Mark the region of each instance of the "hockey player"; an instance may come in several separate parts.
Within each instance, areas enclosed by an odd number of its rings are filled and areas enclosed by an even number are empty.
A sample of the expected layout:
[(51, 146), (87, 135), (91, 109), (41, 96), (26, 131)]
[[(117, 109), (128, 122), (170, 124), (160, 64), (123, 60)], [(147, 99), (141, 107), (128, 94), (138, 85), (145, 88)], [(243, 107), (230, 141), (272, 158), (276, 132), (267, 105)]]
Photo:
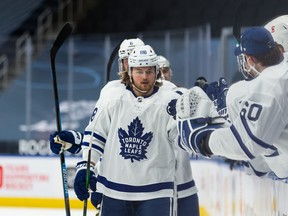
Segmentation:
[(163, 88), (171, 89), (175, 89), (178, 87), (173, 83), (171, 82), (172, 72), (171, 68), (170, 67), (170, 63), (164, 56), (160, 55), (158, 55), (157, 59), (159, 70), (160, 74), (161, 72), (161, 77), (163, 85)]
[(267, 23), (264, 27), (270, 32), (274, 39), (280, 47), (282, 50), (282, 52), (287, 52), (288, 50), (288, 29), (288, 15), (283, 15), (274, 19)]
[[(236, 112), (235, 120), (233, 121), (231, 126), (225, 127), (226, 122), (221, 119), (209, 99), (202, 90), (196, 87), (192, 88), (186, 96), (182, 97), (177, 104), (179, 113), (179, 130), (181, 134), (181, 144), (183, 148), (207, 156), (218, 155), (237, 160), (250, 160), (262, 155), (268, 155), (275, 154), (276, 151), (287, 153), (287, 149), (285, 141), (287, 122), (285, 118), (287, 114), (285, 99), (287, 96), (287, 61), (275, 43), (270, 33), (264, 28), (259, 27), (257, 28), (249, 28), (242, 34), (240, 46), (235, 50), (235, 54), (241, 57), (239, 62), (246, 75), (252, 76), (257, 78), (247, 82), (246, 88), (247, 92), (241, 100), (239, 106), (240, 112)], [(195, 105), (188, 107), (184, 105), (188, 100), (196, 100)], [(211, 107), (205, 111), (199, 108), (205, 104)], [(229, 116), (231, 115), (228, 110)]]
[(84, 161), (78, 163), (79, 168), (75, 178), (75, 191), (78, 197), (84, 199), (89, 197), (88, 192), (85, 186), (85, 178), (80, 174), (87, 171), (80, 166), (87, 164), (87, 155), (90, 143), (92, 144), (91, 158), (92, 164), (97, 162), (102, 154), (103, 158), (101, 162), (97, 182), (97, 188), (103, 195), (101, 215), (166, 215), (170, 215), (173, 194), (175, 170), (174, 144), (177, 134), (176, 123), (167, 111), (168, 103), (178, 97), (176, 93), (162, 90), (160, 84), (157, 80), (160, 76), (157, 65), (157, 57), (154, 51), (149, 45), (135, 47), (129, 57), (129, 65), (128, 74), (122, 78), (123, 85), (106, 90), (100, 97), (95, 107), (94, 113), (86, 129), (82, 144), (83, 156)]
[[(288, 164), (288, 157), (283, 153), (279, 151), (275, 151), (275, 153), (271, 155), (261, 155), (252, 160), (247, 161), (244, 163), (246, 172), (257, 175), (261, 177), (269, 175), (275, 176), (276, 175), (278, 179), (288, 178), (288, 169), (284, 164)], [(229, 89), (226, 100), (227, 100), (227, 109), (229, 114), (229, 118), (232, 123), (236, 118), (240, 111), (239, 105), (240, 105), (247, 92), (246, 92), (249, 88), (249, 80), (254, 78), (253, 77), (247, 78), (247, 75), (246, 79), (238, 82), (232, 85)], [(288, 52), (288, 16), (284, 15), (276, 18), (271, 21), (264, 26), (269, 31), (282, 52)]]
[[(288, 178), (288, 169), (284, 164), (288, 164), (288, 157), (284, 154), (276, 150), (275, 153), (271, 155), (261, 155), (256, 157), (256, 158), (242, 163), (240, 162), (228, 160), (231, 164), (232, 167), (236, 164), (244, 164), (245, 171), (250, 174), (254, 174), (260, 177), (267, 176), (267, 175), (275, 177), (275, 176), (279, 179)], [(240, 105), (242, 100), (245, 96), (249, 87), (249, 81), (255, 77), (247, 76), (240, 66), (242, 73), (244, 72), (245, 79), (237, 82), (231, 85), (227, 94), (226, 102), (229, 115), (229, 120), (233, 123), (240, 111)], [(275, 41), (279, 47), (282, 52), (288, 52), (288, 18), (287, 14), (282, 16), (278, 17), (267, 23), (264, 27), (269, 30)], [(217, 93), (223, 92), (225, 86), (218, 85), (213, 93), (210, 92), (205, 89), (206, 92), (210, 99), (216, 97), (225, 104), (225, 97), (219, 97)], [(209, 88), (210, 86), (213, 84), (209, 84)]]
[[(120, 78), (125, 75), (128, 71), (128, 58), (133, 49), (137, 46), (141, 46), (145, 44), (144, 43), (141, 39), (137, 38), (132, 38), (130, 39), (125, 39), (120, 45), (120, 47), (118, 51), (118, 66), (119, 70), (118, 74)], [(120, 79), (118, 80), (114, 80), (109, 82), (105, 85), (101, 91), (105, 91), (106, 88), (109, 88), (108, 89), (112, 86), (116, 86), (121, 85), (121, 81)]]
[[(92, 138), (92, 162), (96, 163), (102, 152), (103, 158), (100, 167), (98, 182), (99, 190), (104, 193), (102, 209), (102, 215), (134, 215), (139, 211), (146, 215), (169, 215), (171, 200), (173, 194), (174, 168), (175, 159), (173, 142), (177, 133), (176, 128), (176, 122), (169, 116), (167, 106), (170, 99), (178, 97), (174, 92), (161, 89), (156, 79), (159, 75), (157, 68), (156, 55), (151, 47), (147, 46), (135, 48), (134, 56), (129, 57), (130, 62), (129, 73), (122, 77), (123, 85), (106, 89), (101, 95), (96, 107), (90, 123), (87, 127), (83, 141), (83, 156), (87, 161), (87, 142)], [(78, 197), (82, 200), (88, 198), (89, 194), (85, 186), (85, 175), (86, 171), (79, 168), (87, 163), (84, 161), (78, 164), (79, 169), (75, 179), (75, 191)], [(120, 209), (112, 209), (110, 205), (116, 204), (119, 208), (122, 203), (127, 203), (122, 210), (122, 214)], [(111, 167), (115, 168), (115, 172), (111, 172)], [(97, 123), (101, 121), (101, 124), (94, 124), (98, 118)], [(126, 116), (121, 119), (121, 115)], [(113, 107), (116, 108), (113, 112)], [(92, 171), (91, 176), (94, 176)]]
[(158, 60), (159, 70), (161, 73), (164, 80), (166, 80), (171, 81), (172, 77), (172, 70), (170, 66), (170, 62), (163, 56), (162, 55), (158, 55)]
[[(177, 156), (176, 172), (177, 194), (175, 194), (178, 199), (176, 203), (177, 205), (177, 214), (178, 216), (185, 215), (197, 216), (199, 213), (197, 190), (192, 174), (189, 155), (188, 153), (176, 147), (177, 150), (175, 151)], [(119, 65), (119, 76), (122, 77), (127, 73), (127, 63), (128, 57), (131, 52), (133, 47), (145, 44), (138, 38), (135, 39), (126, 39), (121, 43), (120, 48), (118, 53), (119, 59), (118, 61)], [(75, 133), (80, 133), (73, 131), (64, 131), (59, 134), (68, 144), (66, 150), (68, 146), (72, 149), (81, 147), (76, 142), (76, 146), (71, 147)], [(102, 90), (102, 93), (106, 91), (106, 89), (111, 89), (112, 87), (116, 87), (122, 85), (119, 79), (114, 81), (110, 81)], [(56, 134), (52, 135), (50, 143), (51, 149), (53, 149), (55, 153), (59, 153), (61, 147), (58, 143), (53, 141)], [(168, 88), (174, 90), (178, 93), (177, 86), (172, 83), (168, 81), (163, 81), (163, 88)], [(91, 200), (97, 207), (99, 196), (96, 197), (94, 192), (92, 198), (98, 198), (95, 200)], [(162, 63), (167, 64), (164, 62), (159, 62), (159, 55), (158, 58), (158, 67)], [(181, 88), (181, 92), (185, 88)], [(57, 150), (55, 152), (55, 145)], [(64, 133), (66, 135), (63, 137)], [(165, 58), (166, 61), (168, 60)]]
[[(261, 155), (252, 160), (245, 162), (246, 172), (254, 174), (258, 176), (264, 176), (271, 175), (275, 176), (276, 175), (278, 179), (288, 178), (288, 169), (284, 164), (288, 164), (288, 157), (282, 152), (277, 150), (274, 154), (270, 155)], [(240, 111), (239, 109), (239, 105), (246, 94), (246, 92), (249, 88), (249, 78), (238, 82), (232, 85), (229, 89), (227, 96), (227, 108), (231, 122), (235, 119)], [(265, 25), (265, 28), (270, 31), (272, 36), (279, 47), (280, 50), (284, 53), (288, 51), (288, 16), (284, 15), (276, 18), (271, 21)]]

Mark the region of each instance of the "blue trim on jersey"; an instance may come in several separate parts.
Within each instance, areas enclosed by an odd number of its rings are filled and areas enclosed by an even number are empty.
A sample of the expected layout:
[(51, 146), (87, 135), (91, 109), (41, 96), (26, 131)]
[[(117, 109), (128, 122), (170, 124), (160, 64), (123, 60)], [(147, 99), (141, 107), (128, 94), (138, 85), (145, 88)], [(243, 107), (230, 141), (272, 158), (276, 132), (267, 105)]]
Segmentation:
[(240, 146), (244, 152), (250, 159), (254, 159), (255, 158), (254, 156), (248, 149), (243, 142), (241, 138), (234, 125), (230, 125), (232, 126), (230, 128), (233, 134)]
[(277, 149), (275, 152), (269, 155), (265, 155), (265, 157), (272, 157), (279, 156), (279, 153)]
[(155, 192), (160, 190), (169, 189), (174, 189), (174, 183), (172, 182), (166, 182), (153, 184), (142, 186), (135, 186), (131, 185), (123, 184), (112, 182), (106, 179), (105, 177), (98, 175), (97, 177), (97, 181), (102, 184), (106, 187), (113, 190), (124, 192), (136, 193), (149, 192)]
[(261, 177), (265, 175), (266, 174), (268, 173), (266, 172), (262, 172), (258, 171), (255, 169), (254, 168), (250, 162), (246, 162), (250, 165), (244, 165), (250, 167), (253, 171), (256, 176)]
[(194, 180), (181, 184), (177, 185), (177, 191), (182, 191), (190, 188), (195, 187), (195, 181)]
[(241, 120), (244, 127), (250, 138), (257, 144), (264, 148), (268, 148), (273, 150), (277, 150), (277, 148), (271, 145), (264, 142), (255, 136), (250, 129), (248, 124), (246, 120), (243, 116), (241, 116)]
[(180, 136), (178, 136), (178, 145), (182, 150), (186, 151), (186, 149), (182, 146), (182, 142)]
[[(93, 136), (94, 138), (99, 140), (104, 143), (106, 143), (106, 139), (98, 134), (97, 135), (94, 131)], [(86, 131), (85, 130), (84, 135), (90, 135), (93, 133), (90, 131)]]
[[(104, 153), (104, 149), (98, 146), (99, 145), (92, 144), (92, 148), (97, 150), (103, 154)], [(82, 145), (85, 146), (89, 147), (89, 143), (87, 142), (82, 142)]]

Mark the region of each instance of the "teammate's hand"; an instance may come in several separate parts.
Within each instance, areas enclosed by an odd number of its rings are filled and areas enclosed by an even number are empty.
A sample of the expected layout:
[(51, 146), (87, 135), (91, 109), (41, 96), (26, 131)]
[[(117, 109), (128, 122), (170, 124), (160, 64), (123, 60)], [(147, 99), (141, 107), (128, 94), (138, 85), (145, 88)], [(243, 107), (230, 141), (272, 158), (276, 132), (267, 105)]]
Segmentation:
[(209, 148), (208, 144), (209, 136), (216, 128), (222, 127), (225, 121), (218, 113), (212, 101), (202, 89), (198, 87), (193, 87), (183, 94), (177, 101), (176, 107), (177, 113), (177, 126), (179, 137), (179, 146), (191, 154), (200, 154), (204, 156), (209, 157), (212, 153)]
[(214, 103), (218, 112), (222, 117), (226, 117), (227, 116), (226, 101), (226, 97), (228, 89), (228, 86), (226, 80), (222, 77), (217, 81), (211, 82), (207, 87), (205, 91), (208, 96)]
[[(78, 162), (76, 166), (76, 175), (74, 181), (74, 189), (76, 196), (77, 194), (78, 199), (82, 201), (89, 198), (89, 194), (88, 189), (86, 186), (86, 179), (87, 161), (80, 161), (82, 162)], [(96, 187), (97, 179), (94, 170), (94, 166), (90, 165), (89, 184), (89, 188), (94, 192), (96, 191)]]
[(63, 150), (66, 150), (73, 154), (74, 154), (78, 153), (81, 149), (82, 137), (83, 137), (81, 133), (76, 131), (70, 130), (66, 131), (62, 131), (59, 133), (56, 131), (50, 135), (50, 147), (51, 151), (55, 154), (59, 154), (63, 152)]

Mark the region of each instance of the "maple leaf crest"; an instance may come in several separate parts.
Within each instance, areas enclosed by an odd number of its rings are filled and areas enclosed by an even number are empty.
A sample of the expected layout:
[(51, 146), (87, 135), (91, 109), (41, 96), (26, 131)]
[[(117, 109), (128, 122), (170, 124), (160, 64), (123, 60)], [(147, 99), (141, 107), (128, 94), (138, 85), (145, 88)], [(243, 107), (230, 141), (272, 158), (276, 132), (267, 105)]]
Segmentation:
[(153, 133), (151, 132), (150, 132), (143, 134), (144, 128), (141, 122), (137, 116), (128, 126), (128, 134), (124, 129), (120, 128), (118, 130), (118, 135), (121, 146), (120, 149), (120, 155), (126, 159), (130, 159), (133, 164), (134, 160), (141, 161), (139, 160), (147, 159), (146, 155), (147, 151), (147, 147), (148, 147), (153, 137)]

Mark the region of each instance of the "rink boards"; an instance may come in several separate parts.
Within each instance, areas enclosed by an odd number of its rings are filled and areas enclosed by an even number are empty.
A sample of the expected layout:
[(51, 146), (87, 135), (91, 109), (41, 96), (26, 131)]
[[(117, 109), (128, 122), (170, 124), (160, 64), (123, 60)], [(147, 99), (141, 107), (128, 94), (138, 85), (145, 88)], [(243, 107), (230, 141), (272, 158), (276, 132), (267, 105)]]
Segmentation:
[[(60, 159), (58, 156), (54, 157), (50, 156), (0, 156), (0, 206), (35, 207), (46, 207), (57, 208), (64, 207), (64, 198), (61, 173), (60, 164)], [(80, 158), (75, 157), (66, 157), (67, 176), (69, 191), (69, 197), (71, 208), (83, 208), (83, 203), (78, 200), (73, 190), (73, 177), (75, 173), (75, 165)], [(91, 207), (90, 202), (88, 207)]]
[[(242, 169), (238, 168), (231, 171), (228, 165), (220, 159), (214, 160), (201, 159), (195, 160), (194, 158), (191, 162), (192, 170), (199, 193), (201, 216), (220, 216), (227, 215), (231, 216), (250, 215), (272, 215), (283, 216), (288, 214), (286, 203), (288, 199), (288, 184), (282, 181), (276, 181), (269, 178), (260, 178), (246, 174)], [(0, 156), (0, 207), (22, 207), (24, 206), (34, 208), (64, 208), (64, 200), (60, 164), (60, 160), (58, 156)], [(68, 156), (70, 157), (65, 157), (66, 161), (70, 205), (72, 209), (79, 209), (83, 208), (83, 203), (77, 199), (73, 190), (73, 177), (75, 173), (75, 165), (81, 158)], [(90, 202), (88, 202), (89, 208), (93, 208)]]

